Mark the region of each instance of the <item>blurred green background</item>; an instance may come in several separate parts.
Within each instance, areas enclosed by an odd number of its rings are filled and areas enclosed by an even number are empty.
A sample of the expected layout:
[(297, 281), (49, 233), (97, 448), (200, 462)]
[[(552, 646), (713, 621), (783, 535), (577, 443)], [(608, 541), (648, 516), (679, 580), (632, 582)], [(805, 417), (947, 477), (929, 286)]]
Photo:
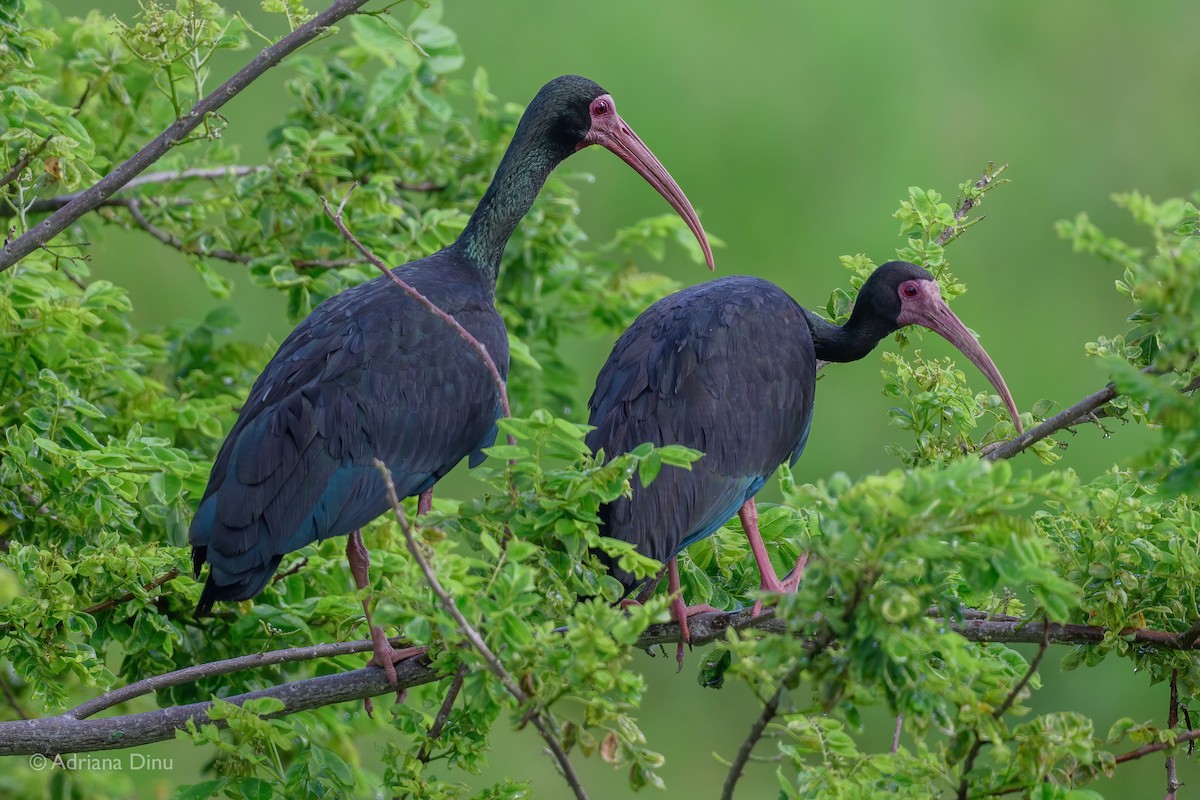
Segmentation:
[[(750, 273), (773, 279), (805, 305), (823, 307), (831, 289), (847, 283), (837, 256), (862, 251), (882, 263), (900, 242), (892, 212), (911, 184), (937, 189), (952, 201), (958, 182), (979, 174), (987, 161), (1008, 162), (1013, 183), (989, 195), (982, 210), (990, 217), (949, 250), (956, 272), (971, 289), (954, 307), (995, 358), (1023, 410), (1042, 397), (1069, 404), (1103, 385), (1106, 376), (1082, 355), (1084, 342), (1123, 331), (1127, 306), (1113, 290), (1116, 268), (1074, 254), (1054, 235), (1053, 222), (1085, 209), (1109, 234), (1137, 236), (1109, 194), (1136, 188), (1157, 198), (1189, 194), (1200, 186), (1196, 90), (1200, 5), (1193, 0), (970, 3), (741, 3), (712, 0), (609, 0), (604, 3), (447, 1), (445, 22), (457, 32), (468, 59), (463, 78), (482, 65), (500, 98), (524, 104), (545, 80), (568, 71), (592, 77), (612, 92), (621, 113), (667, 166), (701, 212), (705, 227), (727, 244), (716, 253), (719, 274)], [(726, 770), (711, 754), (732, 755), (760, 708), (742, 687), (706, 691), (693, 680), (700, 653), (693, 653), (679, 676), (670, 657), (642, 660), (650, 685), (642, 720), (649, 739), (669, 759), (662, 772), (672, 796), (715, 797)], [(889, 427), (876, 354), (859, 363), (830, 368), (820, 384), (813, 434), (796, 478), (812, 482), (840, 469), (855, 476), (896, 466), (882, 448), (903, 432)], [(129, 287), (142, 322), (200, 318), (214, 303), (181, 256), (142, 235), (111, 230), (93, 251), (93, 272)], [(1077, 709), (1095, 716), (1101, 737), (1118, 716), (1165, 723), (1166, 691), (1117, 661), (1095, 670), (1060, 673), (1052, 656), (1042, 670), (1045, 686), (1033, 700), (1037, 710)], [(612, 156), (594, 148), (573, 159), (565, 169), (595, 173), (595, 184), (580, 184), (585, 227), (597, 236), (667, 208), (655, 193)], [(285, 63), (227, 105), (225, 140), (241, 143), (245, 164), (264, 157), (263, 135), (283, 114)], [(532, 777), (539, 797), (557, 797), (566, 792), (532, 731), (499, 735), (487, 781), (503, 776)], [(239, 279), (237, 267), (217, 266), (235, 278), (244, 339), (280, 341), (288, 330), (282, 298)], [(1087, 478), (1129, 454), (1133, 443), (1118, 426), (1110, 439), (1081, 428), (1063, 461)], [(1162, 796), (1162, 760), (1153, 758), (1122, 767), (1117, 778), (1092, 785), (1110, 799)], [(626, 795), (624, 777), (593, 757), (580, 765), (595, 798)], [(189, 748), (166, 744), (145, 751), (175, 755), (175, 771), (160, 777), (165, 785), (193, 779), (200, 762)], [(739, 797), (775, 796), (774, 765), (758, 763), (742, 781)], [(664, 264), (645, 264), (690, 284), (707, 275), (676, 249)], [(574, 345), (585, 375), (594, 374), (612, 343), (581, 339)], [(65, 15), (99, 7), (129, 20), (136, 3), (123, 0), (104, 3), (58, 2)], [(881, 714), (868, 719), (867, 739), (885, 748), (892, 722)], [(216, 63), (213, 79), (222, 80), (250, 56), (243, 51)], [(1180, 779), (1200, 785), (1200, 772), (1192, 761), (1181, 761)], [(273, 33), (279, 28), (246, 2), (247, 15)], [(445, 492), (470, 492), (469, 481), (454, 475)], [(948, 356), (949, 346), (929, 338), (921, 347)], [(983, 389), (987, 383), (966, 364), (970, 380)], [(1015, 463), (1036, 469), (1029, 456)]]

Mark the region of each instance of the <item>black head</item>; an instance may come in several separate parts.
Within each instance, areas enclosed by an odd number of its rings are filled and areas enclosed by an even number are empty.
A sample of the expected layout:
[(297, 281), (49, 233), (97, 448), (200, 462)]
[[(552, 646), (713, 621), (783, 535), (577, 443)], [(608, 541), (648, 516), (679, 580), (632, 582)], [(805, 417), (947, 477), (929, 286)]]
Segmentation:
[(1002, 376), (988, 355), (941, 297), (940, 289), (933, 275), (919, 266), (904, 261), (893, 261), (880, 266), (862, 286), (849, 326), (859, 317), (859, 327), (872, 328), (884, 335), (907, 325), (919, 325), (933, 331), (948, 340), (974, 363), (988, 378), (1004, 401), (1019, 433), (1022, 427), (1015, 404)]
[(892, 330), (897, 330), (905, 324), (900, 320), (902, 313), (902, 301), (906, 296), (911, 297), (916, 295), (909, 294), (922, 283), (936, 285), (935, 277), (926, 270), (912, 263), (901, 261), (892, 261), (879, 266), (868, 278), (860, 289), (855, 306), (856, 313), (859, 309), (893, 325)]
[(541, 88), (528, 107), (518, 127), (514, 141), (528, 142), (539, 139), (549, 145), (554, 163), (594, 143), (603, 146), (618, 156), (645, 178), (678, 212), (700, 243), (710, 270), (714, 268), (711, 248), (695, 211), (678, 185), (650, 150), (619, 115), (613, 97), (596, 83), (582, 76), (566, 75), (552, 80)]
[(535, 123), (543, 130), (545, 135), (569, 153), (581, 148), (592, 126), (592, 105), (597, 99), (608, 95), (606, 91), (592, 80), (576, 75), (564, 75), (550, 81), (541, 88), (530, 103), (522, 120), (522, 126), (528, 122)]

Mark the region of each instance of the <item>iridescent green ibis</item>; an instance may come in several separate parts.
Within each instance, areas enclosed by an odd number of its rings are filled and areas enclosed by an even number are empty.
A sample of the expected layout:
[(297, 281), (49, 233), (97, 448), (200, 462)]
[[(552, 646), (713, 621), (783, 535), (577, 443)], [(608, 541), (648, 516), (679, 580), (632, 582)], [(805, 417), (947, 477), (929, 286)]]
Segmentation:
[[(420, 495), (420, 508), (428, 508), (432, 486), (467, 455), (473, 466), (495, 439), (500, 408), (498, 390), (480, 358), (456, 332), (382, 277), (341, 292), (320, 305), (288, 336), (255, 383), (215, 461), (209, 482), (189, 531), (196, 574), (210, 564), (196, 614), (208, 614), (216, 601), (250, 599), (264, 588), (286, 554), (325, 538), (348, 534), (347, 554), (358, 589), (368, 587), (368, 555), (358, 529), (389, 509), (384, 484), (372, 461), (377, 458), (389, 466), (399, 497)], [(713, 256), (697, 215), (677, 183), (619, 115), (612, 97), (596, 83), (578, 76), (563, 76), (546, 83), (529, 104), (491, 183), (457, 241), (442, 251), (395, 269), (395, 273), (455, 319), (487, 348), (503, 379), (508, 379), (509, 350), (505, 327), (494, 304), (496, 279), (506, 242), (535, 199), (551, 171), (572, 154), (594, 143), (609, 149), (644, 177), (680, 214), (699, 241), (711, 269)], [(376, 659), (395, 686), (395, 661), (412, 653), (393, 651), (381, 628), (371, 622), (369, 601), (363, 601)]]

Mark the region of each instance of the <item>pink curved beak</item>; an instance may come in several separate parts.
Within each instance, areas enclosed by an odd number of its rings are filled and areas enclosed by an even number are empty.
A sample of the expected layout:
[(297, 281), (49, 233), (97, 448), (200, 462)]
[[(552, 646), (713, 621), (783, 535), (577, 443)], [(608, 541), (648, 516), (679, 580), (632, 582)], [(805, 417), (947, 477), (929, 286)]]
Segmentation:
[(974, 363), (989, 380), (1004, 402), (1018, 433), (1023, 433), (1023, 427), (1014, 401), (1001, 374), (986, 352), (941, 297), (940, 289), (935, 281), (919, 281), (921, 295), (905, 301), (897, 321), (902, 325), (916, 324), (929, 329), (940, 335), (952, 344)]
[(715, 269), (712, 250), (697, 214), (682, 190), (656, 157), (637, 135), (616, 112), (611, 96), (604, 95), (613, 110), (603, 117), (594, 118), (592, 127), (576, 149), (580, 149), (592, 144), (599, 144), (618, 156), (636, 171), (667, 200), (685, 222), (700, 244), (710, 271)]

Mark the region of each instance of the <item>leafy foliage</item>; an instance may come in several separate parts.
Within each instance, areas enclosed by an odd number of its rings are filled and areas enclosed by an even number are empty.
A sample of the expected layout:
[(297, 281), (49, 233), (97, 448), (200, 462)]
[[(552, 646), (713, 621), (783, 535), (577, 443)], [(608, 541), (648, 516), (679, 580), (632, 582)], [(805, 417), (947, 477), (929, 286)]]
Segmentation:
[[(103, 690), (189, 665), (281, 647), (362, 637), (361, 597), (354, 595), (337, 540), (295, 553), (262, 596), (199, 626), (191, 617), (199, 586), (174, 576), (187, 571), (186, 526), (218, 446), (269, 351), (232, 338), (239, 320), (227, 309), (153, 330), (135, 325), (127, 292), (90, 274), (84, 242), (117, 224), (187, 253), (200, 285), (221, 298), (233, 289), (212, 263), (236, 261), (256, 284), (285, 293), (294, 319), (339, 290), (373, 276), (319, 211), (319, 199), (362, 183), (346, 213), (356, 234), (384, 259), (400, 264), (449, 244), (462, 229), (518, 119), (521, 108), (493, 97), (482, 69), (464, 80), (462, 51), (435, 3), (350, 18), (327, 54), (288, 60), (290, 112), (269, 135), (267, 161), (243, 166), (213, 116), (154, 169), (224, 168), (223, 174), (142, 182), (0, 277), (0, 676), (12, 698), (0, 717), (52, 713)], [(784, 797), (938, 796), (968, 786), (971, 796), (1017, 792), (1034, 799), (1099, 797), (1082, 785), (1116, 767), (1110, 747), (1170, 740), (1171, 732), (1128, 718), (1099, 738), (1092, 720), (1070, 711), (1031, 716), (1024, 699), (1041, 685), (1024, 656), (1003, 643), (971, 644), (943, 624), (972, 610), (1110, 627), (1103, 644), (1071, 651), (1062, 666), (1080, 669), (1117, 656), (1159, 681), (1176, 673), (1183, 702), (1195, 699), (1199, 669), (1193, 653), (1138, 649), (1117, 631), (1138, 626), (1180, 632), (1197, 617), (1199, 416), (1194, 400), (1200, 261), (1196, 202), (1155, 202), (1134, 193), (1116, 199), (1148, 233), (1151, 245), (1139, 248), (1102, 234), (1085, 215), (1058, 227), (1073, 246), (1117, 265), (1133, 328), (1085, 346), (1108, 366), (1121, 394), (1104, 412), (1156, 432), (1144, 456), (1086, 482), (1058, 464), (1059, 444), (1047, 438), (1033, 446), (1039, 469), (978, 458), (984, 447), (1015, 433), (999, 401), (948, 360), (924, 360), (911, 331), (883, 359), (881, 390), (894, 401), (896, 470), (855, 480), (840, 473), (806, 486), (781, 469), (782, 505), (762, 505), (761, 530), (780, 573), (809, 552), (803, 587), (774, 609), (795, 637), (729, 632), (699, 669), (704, 686), (736, 678), (765, 699), (787, 687), (782, 713), (768, 727)], [(679, 243), (697, 261), (690, 235), (673, 216), (649, 218), (593, 245), (577, 226), (575, 190), (556, 176), (512, 239), (496, 296), (513, 338), (515, 417), (501, 424), (516, 443), (493, 446), (475, 497), (439, 499), (417, 533), (442, 583), (572, 753), (626, 769), (631, 787), (657, 786), (663, 757), (637, 726), (645, 689), (634, 644), (651, 622), (666, 619), (665, 592), (629, 611), (613, 605), (621, 591), (591, 554), (605, 549), (631, 571), (655, 575), (660, 565), (595, 532), (598, 506), (667, 469), (686, 469), (700, 454), (648, 445), (603, 464), (591, 458), (569, 396), (580, 380), (560, 348), (568, 332), (619, 332), (672, 282), (638, 268), (643, 255), (660, 261)], [(465, 778), (484, 769), (494, 726), (526, 718), (430, 592), (387, 519), (368, 528), (379, 621), (428, 648), (441, 681), (412, 689), (406, 703), (379, 710), (374, 720), (333, 707), (270, 720), (276, 702), (218, 703), (210, 716), (229, 725), (194, 724), (178, 735), (210, 754), (204, 781), (177, 791), (177, 798), (391, 795), (471, 797)], [(48, 2), (0, 3), (0, 60), (8, 81), (0, 117), (0, 200), (15, 234), (35, 224), (45, 200), (81, 189), (132, 153), (207, 90), (212, 53), (254, 45), (265, 34), (214, 2), (147, 3), (135, 21), (63, 17)], [(737, 520), (679, 557), (687, 599), (728, 608), (758, 600), (758, 578)], [(945, 248), (973, 222), (935, 191), (912, 187), (896, 213), (903, 242), (896, 256), (926, 265), (952, 300), (967, 288), (950, 270)], [(240, 672), (158, 691), (154, 704), (186, 704), (361, 666), (359, 657)], [(0, 776), (6, 795), (127, 796), (128, 777), (86, 771), (35, 773), (20, 765)], [(876, 706), (904, 715), (904, 742), (892, 753), (864, 745), (862, 712)], [(844, 319), (873, 261), (864, 254), (844, 257), (849, 283), (825, 307), (832, 320)], [(421, 749), (455, 674), (463, 687), (432, 750)], [(263, 3), (283, 31), (300, 25), (309, 12), (292, 1)], [(517, 774), (473, 795), (491, 798), (527, 797), (531, 787)], [(1001, 181), (990, 167), (985, 180), (963, 183), (960, 196), (974, 208)], [(364, 732), (382, 741), (379, 768), (363, 764)], [(1056, 404), (1039, 400), (1024, 422), (1047, 416)]]

